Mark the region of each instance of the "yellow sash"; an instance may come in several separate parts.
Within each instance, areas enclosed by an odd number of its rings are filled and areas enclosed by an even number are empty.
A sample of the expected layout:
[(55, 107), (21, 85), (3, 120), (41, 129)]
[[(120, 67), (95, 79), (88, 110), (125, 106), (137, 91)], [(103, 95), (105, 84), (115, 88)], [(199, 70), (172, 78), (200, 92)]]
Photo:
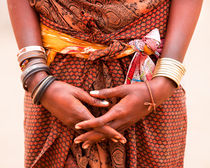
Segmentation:
[[(41, 23), (41, 28), (43, 45), (47, 50), (48, 59), (47, 61), (47, 65), (50, 65), (53, 61), (56, 55), (56, 53), (67, 54), (71, 54), (77, 57), (84, 58), (89, 58), (90, 53), (97, 50), (106, 48), (109, 46), (93, 43), (92, 43), (85, 41), (72, 37), (69, 35), (65, 34), (50, 28), (42, 24)], [(129, 55), (135, 52), (133, 48), (132, 47), (128, 45), (127, 49), (126, 49), (119, 54), (114, 57), (116, 59)]]

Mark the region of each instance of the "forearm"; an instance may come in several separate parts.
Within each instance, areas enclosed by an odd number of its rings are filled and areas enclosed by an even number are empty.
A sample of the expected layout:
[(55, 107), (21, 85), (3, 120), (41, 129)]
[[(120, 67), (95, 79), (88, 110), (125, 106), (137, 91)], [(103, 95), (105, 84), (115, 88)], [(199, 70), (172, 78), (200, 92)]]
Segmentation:
[(7, 0), (10, 17), (17, 43), (19, 48), (22, 48), (26, 46), (33, 45), (42, 45), (40, 30), (39, 21), (36, 13), (34, 9), (32, 8), (31, 7), (28, 1), (29, 0)]
[[(171, 58), (179, 61), (182, 62), (183, 60), (189, 44), (196, 25), (200, 12), (202, 4), (202, 0), (172, 0), (171, 5), (168, 24), (167, 26), (167, 30), (164, 47), (161, 56), (162, 58), (165, 57)], [(156, 100), (157, 104), (160, 104), (165, 100), (174, 92), (175, 88), (177, 88), (177, 84), (172, 80), (168, 77), (158, 76), (159, 77), (154, 77), (152, 81), (151, 82), (151, 87), (157, 89), (153, 89), (153, 93)], [(167, 70), (171, 71), (173, 70), (169, 69)]]
[[(32, 8), (31, 7), (28, 1), (29, 0), (7, 0), (10, 17), (16, 39), (18, 46), (20, 49), (27, 46), (35, 45), (42, 46), (42, 43), (40, 29), (39, 20), (36, 11)], [(44, 72), (39, 72), (32, 76), (28, 81), (28, 88), (30, 92), (34, 87), (38, 81), (39, 81), (46, 76), (47, 76), (46, 72), (42, 71)]]
[(162, 57), (167, 57), (175, 59), (182, 62), (183, 60), (189, 44), (196, 25), (200, 12), (203, 0), (172, 0), (171, 5), (169, 17), (169, 22), (168, 22), (166, 38), (162, 54), (161, 58)]

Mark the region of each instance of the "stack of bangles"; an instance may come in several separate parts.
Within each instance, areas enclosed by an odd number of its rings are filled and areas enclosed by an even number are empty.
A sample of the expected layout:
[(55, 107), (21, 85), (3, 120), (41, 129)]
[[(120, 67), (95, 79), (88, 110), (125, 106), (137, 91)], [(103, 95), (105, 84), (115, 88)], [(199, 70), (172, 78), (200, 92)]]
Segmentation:
[(159, 59), (158, 60), (153, 74), (153, 78), (156, 77), (161, 76), (166, 77), (170, 79), (176, 83), (177, 87), (179, 87), (181, 80), (183, 77), (186, 71), (186, 70), (183, 64), (180, 62), (174, 59), (170, 58), (161, 58)]
[(56, 80), (56, 78), (52, 76), (49, 68), (46, 64), (47, 58), (47, 56), (43, 47), (39, 46), (28, 46), (19, 50), (18, 54), (17, 55), (19, 64), (21, 68), (22, 72), (21, 78), (23, 86), (23, 88), (27, 91), (28, 91), (28, 87), (27, 82), (30, 77), (36, 73), (41, 71), (45, 71), (49, 76), (48, 76), (40, 81), (34, 88), (31, 95), (32, 99), (34, 104), (39, 105), (40, 103), (41, 98), (46, 90), (50, 85), (52, 82)]

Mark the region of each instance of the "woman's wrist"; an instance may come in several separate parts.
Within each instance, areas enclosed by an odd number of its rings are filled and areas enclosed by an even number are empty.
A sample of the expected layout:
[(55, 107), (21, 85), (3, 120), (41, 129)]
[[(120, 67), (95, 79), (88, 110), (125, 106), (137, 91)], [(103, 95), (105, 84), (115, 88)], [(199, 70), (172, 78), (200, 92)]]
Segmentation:
[(40, 81), (48, 76), (47, 72), (43, 71), (39, 71), (41, 72), (38, 72), (34, 74), (27, 80), (28, 90), (30, 93), (31, 93), (36, 86)]
[(164, 85), (170, 87), (172, 88), (170, 89), (174, 89), (178, 87), (177, 86), (176, 83), (172, 80), (166, 77), (162, 76), (159, 76), (155, 77), (151, 80), (153, 81), (160, 85)]
[(153, 94), (154, 100), (157, 105), (159, 105), (163, 102), (169, 97), (171, 96), (177, 87), (176, 83), (170, 79), (166, 77), (158, 76), (159, 77), (155, 77), (149, 82), (150, 84), (151, 89)]

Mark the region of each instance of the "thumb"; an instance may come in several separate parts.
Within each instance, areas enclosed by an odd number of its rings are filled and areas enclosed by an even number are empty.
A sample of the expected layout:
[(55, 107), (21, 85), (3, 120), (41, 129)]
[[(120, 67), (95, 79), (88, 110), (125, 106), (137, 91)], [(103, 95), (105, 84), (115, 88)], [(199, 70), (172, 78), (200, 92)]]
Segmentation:
[(125, 96), (127, 92), (126, 85), (120, 85), (122, 86), (112, 87), (114, 88), (109, 88), (105, 89), (97, 90), (90, 91), (90, 95), (94, 97), (104, 99), (116, 97), (123, 97)]
[(85, 91), (81, 89), (79, 89), (79, 90), (74, 96), (78, 99), (93, 106), (101, 107), (105, 107), (109, 106), (109, 102), (105, 100), (100, 100), (96, 98), (93, 97)]

